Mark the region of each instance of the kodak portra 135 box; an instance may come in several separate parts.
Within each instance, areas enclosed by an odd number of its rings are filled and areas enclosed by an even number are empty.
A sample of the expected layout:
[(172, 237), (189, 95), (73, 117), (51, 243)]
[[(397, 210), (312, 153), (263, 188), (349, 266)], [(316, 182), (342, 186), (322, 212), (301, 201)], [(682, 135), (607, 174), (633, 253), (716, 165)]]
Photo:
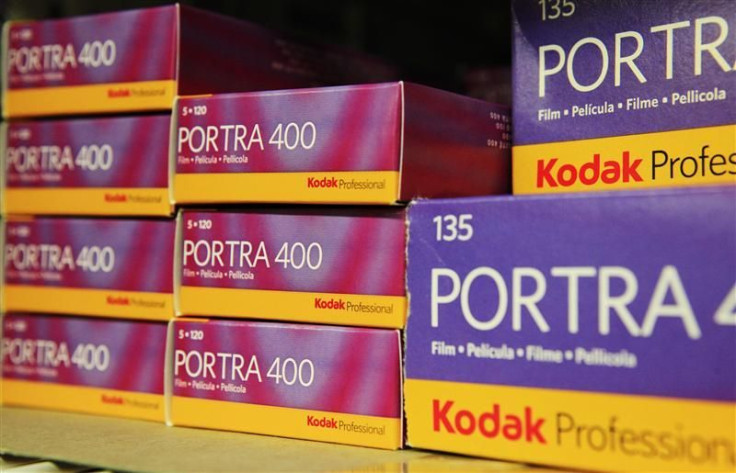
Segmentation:
[(169, 344), (173, 347), (167, 366), (167, 394), (170, 399), (170, 424), (239, 431), (390, 449), (400, 448), (403, 442), (401, 390), (401, 365), (400, 332), (391, 330), (237, 321), (178, 319), (171, 323)]
[(507, 193), (510, 187), (509, 160), (510, 117), (509, 108), (414, 84), (394, 83), (181, 98), (175, 107), (175, 132), (172, 161), (176, 162), (175, 197), (176, 203), (202, 203), (245, 202), (390, 204), (418, 197), (462, 196)]
[(6, 171), (5, 190), (5, 211), (11, 214), (134, 215), (171, 215), (173, 207), (170, 189), (169, 142), (170, 116), (150, 116), (43, 121), (13, 122), (0, 125), (0, 151)]
[(6, 224), (4, 254), (5, 277), (3, 289), (4, 310), (160, 320), (167, 320), (173, 317), (173, 263), (175, 243), (175, 222), (171, 220), (132, 220), (10, 217)]
[(736, 187), (708, 187), (689, 189), (526, 197), (421, 201), (409, 209), (408, 284), (410, 307), (406, 338), (406, 412), (410, 446), (580, 469), (619, 471), (734, 471), (736, 440)]
[(2, 318), (2, 404), (74, 411), (102, 415), (164, 421), (164, 370), (166, 347), (166, 324), (162, 323), (19, 314), (8, 314)]
[(595, 0), (513, 0), (514, 51), (513, 56), (514, 102), (513, 190), (517, 194), (607, 190), (736, 183), (736, 12), (732, 0), (696, 2), (688, 0), (617, 1)]
[(405, 253), (406, 231), (404, 210), (392, 208), (355, 210), (327, 209), (300, 210), (292, 208), (279, 210), (240, 212), (182, 211), (179, 216), (180, 246), (177, 264), (177, 315), (224, 316), (394, 328), (404, 327), (406, 312), (405, 282)]
[(45, 21), (14, 21), (5, 23), (2, 42), (4, 63), (3, 86), (3, 117), (98, 113), (116, 113), (139, 110), (171, 110), (175, 95), (253, 90), (263, 90), (356, 82), (390, 80), (395, 72), (378, 61), (336, 48), (306, 43), (253, 24), (181, 5), (159, 7)]

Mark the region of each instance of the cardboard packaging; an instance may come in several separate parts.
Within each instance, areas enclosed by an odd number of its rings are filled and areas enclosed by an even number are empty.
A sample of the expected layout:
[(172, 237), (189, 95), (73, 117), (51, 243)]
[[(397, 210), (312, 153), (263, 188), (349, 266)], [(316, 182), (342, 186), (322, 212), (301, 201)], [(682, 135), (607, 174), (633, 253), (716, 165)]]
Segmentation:
[(509, 193), (510, 119), (509, 108), (410, 83), (394, 83), (180, 98), (175, 107), (175, 132), (172, 161), (176, 162), (175, 199), (179, 204), (264, 202), (295, 203), (389, 204), (418, 197), (443, 197)]
[(401, 347), (400, 332), (389, 330), (238, 321), (178, 319), (170, 323), (170, 358), (168, 363), (167, 392), (170, 397), (170, 423), (176, 425), (238, 431), (389, 449), (402, 447)]
[(51, 313), (157, 320), (170, 320), (173, 316), (174, 256), (176, 227), (173, 220), (133, 220), (13, 217), (6, 222), (4, 254), (5, 277), (3, 291), (4, 306), (7, 311)]
[(230, 212), (208, 212), (189, 210), (179, 212), (178, 223), (181, 237), (177, 262), (177, 315), (236, 317), (391, 328), (403, 328), (406, 316), (405, 277), (405, 246), (406, 238), (405, 211), (401, 209), (272, 208), (268, 211)]
[(254, 90), (265, 90), (322, 85), (389, 80), (395, 75), (393, 69), (376, 60), (338, 48), (298, 41), (289, 35), (280, 34), (250, 23), (177, 4), (167, 6), (53, 20), (8, 22), (4, 25), (2, 45), (6, 65), (3, 76), (3, 117), (11, 117), (101, 113), (121, 113), (134, 111), (171, 109), (175, 95)]
[(162, 323), (125, 321), (22, 314), (6, 314), (2, 320), (2, 389), (0, 395), (3, 405), (8, 405), (71, 411), (102, 415), (159, 421), (164, 422), (164, 367), (166, 347), (166, 325)]
[(410, 307), (406, 336), (406, 409), (409, 446), (578, 469), (618, 471), (733, 471), (736, 461), (736, 186), (578, 195), (443, 200), (419, 202), (409, 209), (408, 288)]
[(514, 106), (513, 189), (515, 194), (573, 192), (736, 183), (736, 13), (730, 0), (695, 2), (684, 0), (625, 1), (585, 0), (540, 1), (536, 0), (516, 0), (512, 1), (514, 46), (513, 55)]
[(1, 124), (0, 154), (5, 160), (2, 167), (6, 169), (4, 210), (11, 214), (47, 215), (51, 214), (115, 216), (119, 215), (168, 216), (173, 213), (173, 195), (170, 187), (172, 170), (169, 165), (169, 138), (171, 118), (167, 115), (144, 115), (124, 117), (65, 120), (14, 122)]

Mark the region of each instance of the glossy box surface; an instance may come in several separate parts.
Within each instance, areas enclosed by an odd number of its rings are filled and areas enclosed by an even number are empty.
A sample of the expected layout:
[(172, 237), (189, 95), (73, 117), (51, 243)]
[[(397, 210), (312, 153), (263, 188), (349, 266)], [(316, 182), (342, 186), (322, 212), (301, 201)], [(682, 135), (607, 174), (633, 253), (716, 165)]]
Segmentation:
[(656, 0), (651, 2), (586, 0), (543, 1), (519, 0), (513, 1), (514, 59), (514, 140), (513, 157), (514, 193), (547, 193), (729, 183), (736, 181), (736, 50), (736, 13), (730, 0), (702, 2)]
[(2, 357), (2, 404), (65, 410), (112, 416), (164, 421), (164, 366), (166, 346), (166, 325), (162, 323), (125, 321), (39, 315), (10, 314), (3, 316)]
[(161, 320), (173, 318), (173, 267), (176, 229), (174, 220), (133, 220), (11, 217), (6, 223), (4, 252), (5, 278), (3, 290), (5, 310)]
[[(410, 208), (408, 289), (410, 302), (406, 351), (408, 442), (411, 446), (560, 466), (604, 470), (733, 470), (736, 421), (736, 188), (714, 188), (601, 194), (421, 202)], [(457, 238), (444, 237), (453, 215), (463, 219)]]
[(4, 147), (0, 146), (6, 170), (5, 185), (5, 211), (11, 214), (46, 215), (50, 214), (83, 215), (171, 215), (173, 208), (170, 186), (169, 146), (170, 119), (168, 115), (129, 116), (128, 117), (12, 122), (0, 127), (5, 139)]
[(406, 314), (405, 277), (405, 212), (401, 209), (344, 210), (326, 207), (308, 209), (290, 208), (245, 212), (204, 212), (185, 210), (179, 216), (181, 240), (177, 315), (222, 316), (396, 328), (403, 327)]
[(176, 164), (175, 195), (177, 203), (206, 203), (245, 202), (390, 204), (418, 197), (455, 196), (504, 193), (509, 191), (509, 155), (510, 121), (509, 108), (410, 83), (392, 83), (185, 98), (178, 99), (175, 109), (176, 133), (172, 159)]
[(170, 370), (171, 420), (174, 425), (180, 425), (247, 432), (393, 449), (402, 446), (401, 359), (399, 331), (238, 321), (178, 319), (172, 323), (173, 352)]

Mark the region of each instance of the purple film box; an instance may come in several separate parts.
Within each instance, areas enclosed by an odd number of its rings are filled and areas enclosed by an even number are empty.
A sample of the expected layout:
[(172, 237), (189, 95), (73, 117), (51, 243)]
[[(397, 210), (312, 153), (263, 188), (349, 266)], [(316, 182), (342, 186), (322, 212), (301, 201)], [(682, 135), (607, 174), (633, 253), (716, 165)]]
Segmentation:
[(401, 333), (397, 330), (227, 320), (177, 319), (170, 324), (167, 394), (170, 404), (170, 423), (176, 425), (238, 431), (397, 450), (403, 445)]
[(176, 315), (233, 317), (391, 328), (403, 328), (406, 320), (405, 260), (406, 238), (406, 211), (401, 208), (274, 208), (269, 210), (227, 211), (211, 212), (192, 210), (181, 211), (178, 218), (180, 239), (178, 243), (176, 297)]
[(0, 396), (2, 404), (72, 411), (94, 414), (159, 421), (164, 422), (164, 373), (167, 333), (166, 323), (126, 321), (29, 314), (8, 314), (2, 318), (2, 388)]
[(141, 110), (170, 110), (175, 96), (232, 91), (265, 90), (322, 85), (391, 80), (395, 73), (392, 68), (374, 59), (335, 47), (300, 41), (291, 35), (278, 33), (257, 25), (182, 5), (165, 6), (53, 20), (8, 22), (4, 25), (2, 45), (6, 67), (3, 72), (3, 117), (101, 113), (120, 113)]
[(736, 176), (736, 11), (732, 0), (691, 1), (687, 0), (513, 0), (513, 181), (514, 193), (547, 193), (735, 183)]
[(675, 190), (419, 201), (409, 208), (408, 279), (409, 313), (406, 336), (406, 407), (409, 445), (416, 447), (582, 469), (629, 471), (734, 471), (736, 439), (736, 187), (706, 187)]
[(284, 203), (393, 204), (421, 197), (449, 197), (508, 193), (510, 189), (510, 111), (507, 107), (412, 83), (382, 83), (179, 98), (174, 109), (174, 133), (171, 151), (176, 168), (174, 192), (177, 204), (271, 202)]
[(143, 220), (62, 218), (47, 218), (12, 216), (5, 224), (5, 243), (3, 247), (4, 273), (2, 297), (5, 311), (14, 312), (60, 313), (65, 314), (156, 320), (168, 320), (173, 317), (174, 287), (174, 259), (176, 228), (174, 220)]
[(109, 118), (69, 119), (39, 121), (18, 121), (0, 124), (0, 150), (6, 175), (0, 186), (4, 185), (4, 211), (11, 214), (48, 215), (91, 215), (116, 216), (120, 215), (169, 216), (173, 210), (171, 168), (169, 164), (169, 149), (170, 115), (143, 115)]

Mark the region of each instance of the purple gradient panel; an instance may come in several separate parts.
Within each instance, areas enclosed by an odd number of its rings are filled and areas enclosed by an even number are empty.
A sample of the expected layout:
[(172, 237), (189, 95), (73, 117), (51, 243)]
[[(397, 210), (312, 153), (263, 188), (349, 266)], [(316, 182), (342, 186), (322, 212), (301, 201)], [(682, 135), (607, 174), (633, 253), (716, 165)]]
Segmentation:
[[(168, 159), (170, 115), (70, 120), (11, 122), (7, 129), (6, 176), (8, 188), (126, 188), (167, 188), (169, 178)], [(86, 169), (81, 165), (80, 150), (84, 147), (94, 146), (94, 153), (99, 157)], [(52, 156), (60, 152), (65, 156), (63, 164), (51, 165)], [(111, 164), (106, 170), (99, 166), (109, 157), (105, 145), (109, 146), (112, 152)], [(31, 164), (37, 156), (36, 166)]]
[[(408, 286), (410, 305), (407, 332), (406, 373), (411, 378), (489, 384), (728, 401), (736, 401), (736, 328), (731, 321), (720, 324), (714, 319), (718, 308), (732, 300), (736, 274), (736, 187), (564, 196), (491, 198), (421, 201), (409, 209)], [(599, 275), (602, 266), (627, 268), (637, 280), (637, 293), (627, 307), (636, 325), (641, 328), (664, 266), (675, 267), (700, 332), (700, 338), (689, 335), (680, 316), (659, 316), (650, 334), (631, 335), (616, 312), (610, 308), (610, 334), (599, 331)], [(486, 331), (473, 329), (464, 317), (459, 296), (453, 302), (437, 304), (437, 327), (431, 327), (431, 273), (434, 268), (448, 268), (456, 272), (461, 283), (471, 270), (480, 267), (493, 267), (504, 279), (509, 297), (505, 316), (497, 327)], [(457, 345), (469, 342), (524, 349), (529, 345), (538, 345), (550, 350), (601, 349), (616, 353), (624, 349), (638, 357), (633, 369), (586, 365), (568, 361), (559, 364), (528, 361), (518, 357), (513, 360), (431, 355), (431, 340)], [(546, 279), (546, 292), (536, 305), (551, 329), (541, 332), (526, 306), (521, 306), (521, 331), (512, 328), (512, 271), (521, 267), (536, 268)], [(498, 309), (499, 288), (489, 277), (481, 276), (470, 285), (467, 304), (476, 320), (487, 323)], [(474, 231), (470, 241), (436, 242), (436, 215), (471, 214)], [(578, 278), (579, 332), (569, 331), (569, 278), (551, 276), (551, 267), (592, 267), (596, 276)], [(610, 297), (621, 297), (626, 287), (621, 278), (610, 278)], [(440, 277), (437, 286), (438, 296), (451, 294), (451, 277)], [(668, 285), (663, 302), (671, 312), (676, 301), (672, 287)], [(524, 278), (521, 290), (524, 295), (533, 294), (536, 286), (529, 276)]]
[[(66, 317), (18, 314), (8, 314), (3, 318), (2, 365), (4, 378), (69, 385), (95, 387), (163, 395), (163, 375), (166, 345), (166, 323), (81, 319)], [(30, 359), (22, 354), (18, 341), (34, 341), (34, 349)], [(79, 346), (80, 363), (76, 364), (71, 359)], [(61, 355), (61, 343), (66, 345), (68, 357)], [(87, 344), (95, 345), (94, 350), (88, 350), (82, 355)], [(104, 350), (98, 347), (105, 345), (110, 357), (101, 354)]]
[[(188, 211), (183, 212), (183, 264), (182, 285), (189, 286), (357, 294), (403, 296), (405, 292), (404, 283), (405, 257), (405, 231), (404, 212), (400, 210), (382, 210), (366, 215), (326, 214), (322, 215), (246, 213), (211, 213)], [(208, 248), (215, 241), (249, 241), (253, 248), (249, 259), (256, 263), (252, 268), (244, 259), (242, 267), (239, 249), (233, 253), (231, 266), (229, 252), (223, 253), (221, 266), (214, 258), (207, 256)], [(308, 252), (311, 244), (318, 244), (322, 249), (321, 265), (317, 265), (317, 246), (312, 246), (310, 261), (318, 269), (311, 269), (307, 263), (301, 264), (300, 250), (295, 250), (298, 269), (275, 261), (284, 243), (288, 243), (289, 259), (295, 243), (301, 243)], [(201, 275), (185, 276), (188, 271), (198, 271), (204, 269), (216, 271), (252, 271), (254, 279), (205, 278)], [(263, 260), (255, 261), (260, 241), (264, 243), (270, 267), (266, 266)], [(207, 230), (187, 224), (211, 220), (213, 229)], [(210, 262), (201, 266), (196, 263), (195, 255), (201, 263)], [(198, 246), (199, 241), (210, 242)]]
[[(6, 229), (5, 260), (5, 283), (13, 284), (60, 287), (104, 289), (126, 291), (173, 293), (173, 258), (176, 230), (174, 221), (47, 218), (39, 218), (26, 221), (8, 221)], [(114, 263), (110, 271), (98, 270), (86, 270), (79, 264), (83, 247), (110, 248), (114, 253)], [(50, 250), (46, 250), (46, 258), (42, 246), (70, 247), (72, 264), (58, 264), (62, 269), (54, 270)], [(36, 251), (35, 261), (30, 252)]]
[[(16, 54), (25, 59), (21, 51), (28, 51), (32, 48), (39, 52), (39, 68), (33, 67), (24, 73), (9, 58), (6, 83), (9, 89), (160, 80), (175, 80), (177, 59), (177, 6), (168, 6), (56, 20), (13, 22), (9, 29), (9, 55)], [(98, 48), (94, 47), (91, 64), (86, 66), (79, 62), (85, 43), (91, 44), (96, 41), (103, 45), (107, 40), (115, 43), (114, 60), (110, 61), (109, 42), (105, 52), (98, 56)], [(64, 68), (56, 67), (52, 52), (52, 45), (60, 45), (62, 59), (70, 44), (73, 51), (74, 63), (68, 63)], [(101, 60), (102, 54), (111, 64), (106, 66)]]
[[(736, 123), (736, 109), (733, 105), (733, 98), (736, 94), (736, 81), (732, 70), (736, 55), (736, 11), (731, 0), (714, 0), (706, 2), (693, 2), (689, 0), (655, 0), (643, 2), (638, 0), (576, 0), (574, 14), (542, 21), (542, 5), (553, 5), (535, 0), (513, 0), (513, 43), (513, 116), (515, 144), (519, 145), (712, 126)], [(572, 46), (588, 36), (603, 41), (608, 57), (608, 71), (600, 86), (589, 92), (576, 91), (567, 79), (568, 63), (558, 73), (545, 77), (545, 97), (539, 97), (539, 47), (554, 44), (562, 47), (568, 60)], [(568, 120), (538, 121), (539, 109), (562, 110), (576, 105), (612, 103), (615, 107), (630, 97), (659, 98), (660, 107), (578, 117), (574, 123)], [(616, 33), (633, 32), (640, 33), (643, 49), (633, 62), (647, 81), (642, 83), (626, 62), (621, 64), (620, 86), (614, 85)], [(586, 43), (575, 51), (572, 67), (575, 79), (584, 86), (594, 84), (601, 73), (602, 53), (597, 45)], [(727, 32), (715, 23), (702, 23), (702, 45), (717, 43), (722, 31), (726, 36), (717, 47), (718, 60), (708, 51), (702, 52), (702, 74), (695, 75), (696, 50), (695, 45), (696, 20), (713, 16), (721, 17), (727, 24)], [(675, 92), (683, 94), (690, 90), (711, 91), (716, 88), (726, 91), (726, 101), (693, 103), (679, 106), (661, 103), (661, 99)], [(638, 41), (629, 35), (620, 38), (622, 59), (636, 53)], [(666, 79), (668, 45), (667, 38), (670, 33), (672, 37), (671, 52), (672, 78)], [(557, 65), (558, 55), (553, 52), (546, 52), (547, 70)], [(670, 32), (650, 32), (651, 28), (669, 24)], [(672, 28), (671, 23), (689, 22), (688, 26)], [(718, 59), (729, 65), (725, 72)]]
[[(223, 95), (206, 98), (179, 99), (178, 107), (177, 157), (193, 158), (188, 165), (177, 159), (177, 173), (204, 173), (382, 171), (399, 170), (401, 110), (401, 89), (398, 83), (385, 84)], [(241, 146), (234, 150), (234, 130), (230, 129), (227, 142), (224, 129), (218, 128), (217, 149), (201, 149), (203, 135), (193, 127), (217, 127), (242, 124), (248, 128), (244, 144), (249, 144), (257, 123), (263, 143), (263, 150), (254, 142), (246, 152)], [(195, 156), (219, 156), (244, 155), (248, 157), (248, 163), (229, 164), (222, 162), (211, 164), (198, 164), (193, 161)], [(280, 146), (268, 142), (279, 138), (273, 134), (281, 123), (281, 138), (286, 142)], [(206, 107), (206, 115), (197, 115), (190, 112), (197, 107)], [(228, 143), (228, 151), (223, 148)]]
[[(225, 321), (194, 322), (177, 320), (174, 324), (175, 332), (174, 378), (185, 382), (202, 381), (215, 383), (228, 382), (246, 387), (246, 394), (230, 393), (219, 390), (207, 391), (174, 384), (174, 395), (196, 398), (264, 405), (396, 418), (401, 416), (401, 369), (398, 331), (387, 330), (289, 324)], [(261, 381), (252, 373), (245, 382), (236, 374), (232, 377), (231, 362), (225, 362), (226, 357), (217, 357), (213, 370), (217, 377), (191, 377), (187, 373), (183, 355), (190, 351), (218, 353), (235, 353), (243, 356), (246, 362), (241, 374), (245, 375), (253, 355), (257, 359)], [(281, 364), (288, 358), (295, 360), (297, 368), (302, 363), (302, 380), (289, 385), (282, 380), (278, 383), (267, 374), (277, 357)], [(179, 332), (199, 329), (203, 334), (202, 341), (178, 337)], [(191, 374), (196, 374), (198, 363), (195, 358), (190, 358)], [(314, 368), (313, 372), (303, 360), (310, 360)]]
[[(405, 83), (404, 111), (404, 144), (401, 195), (401, 200), (406, 201), (422, 196), (441, 197), (480, 195), (510, 193), (510, 107), (490, 103), (415, 84)], [(491, 140), (503, 144), (505, 149), (490, 145)]]

